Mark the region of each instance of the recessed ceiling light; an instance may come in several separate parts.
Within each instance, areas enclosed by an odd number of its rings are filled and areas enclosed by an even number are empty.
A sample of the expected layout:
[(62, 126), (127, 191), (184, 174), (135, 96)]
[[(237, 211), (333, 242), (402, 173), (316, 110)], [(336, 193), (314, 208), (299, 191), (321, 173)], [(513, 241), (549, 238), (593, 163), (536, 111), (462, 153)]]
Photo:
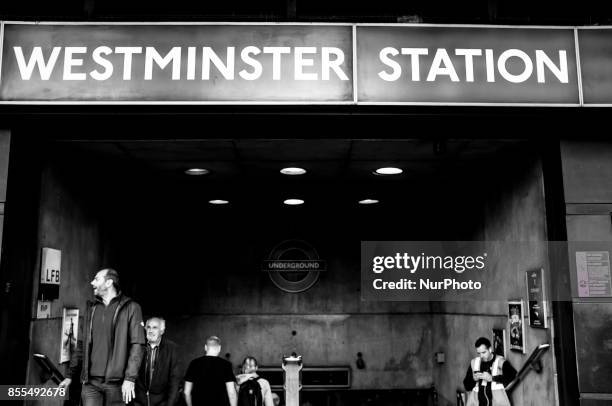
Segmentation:
[(200, 175), (204, 175), (209, 173), (209, 170), (202, 168), (191, 168), (186, 170), (185, 169), (185, 174), (189, 175), (193, 175), (195, 176)]
[(359, 204), (366, 205), (375, 204), (379, 203), (379, 200), (373, 199), (364, 199), (359, 201)]
[(402, 173), (404, 171), (400, 168), (394, 167), (384, 167), (376, 169), (375, 173), (381, 175), (397, 175)]
[(304, 204), (304, 200), (300, 199), (297, 199), (294, 198), (290, 199), (286, 199), (284, 202), (284, 204), (289, 205), (299, 205)]
[(285, 175), (302, 175), (306, 173), (306, 170), (302, 168), (296, 167), (287, 167), (282, 169), (281, 168), (280, 172)]
[(210, 200), (209, 203), (215, 205), (222, 205), (227, 204), (230, 202), (226, 200), (217, 199), (213, 199), (215, 200)]

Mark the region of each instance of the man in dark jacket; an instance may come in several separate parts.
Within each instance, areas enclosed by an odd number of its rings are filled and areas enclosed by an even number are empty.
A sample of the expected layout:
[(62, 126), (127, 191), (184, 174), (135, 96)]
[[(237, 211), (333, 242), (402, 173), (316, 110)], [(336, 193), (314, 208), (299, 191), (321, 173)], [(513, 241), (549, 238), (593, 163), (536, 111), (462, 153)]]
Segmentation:
[(165, 319), (158, 317), (153, 317), (148, 319), (145, 326), (147, 341), (145, 356), (140, 368), (138, 379), (136, 383), (136, 394), (135, 405), (140, 406), (174, 406), (177, 400), (179, 385), (181, 377), (179, 370), (179, 365), (176, 344), (163, 336), (165, 332)]
[(113, 269), (101, 269), (91, 283), (96, 300), (86, 314), (84, 340), (81, 350), (82, 354), (75, 353), (71, 356), (70, 369), (65, 380), (59, 385), (66, 388), (71, 382), (77, 367), (78, 358), (83, 358), (81, 380), (83, 384), (81, 396), (83, 406), (118, 406), (129, 403), (135, 396), (135, 383), (142, 358), (145, 341), (141, 308), (136, 302), (121, 293), (118, 273)]

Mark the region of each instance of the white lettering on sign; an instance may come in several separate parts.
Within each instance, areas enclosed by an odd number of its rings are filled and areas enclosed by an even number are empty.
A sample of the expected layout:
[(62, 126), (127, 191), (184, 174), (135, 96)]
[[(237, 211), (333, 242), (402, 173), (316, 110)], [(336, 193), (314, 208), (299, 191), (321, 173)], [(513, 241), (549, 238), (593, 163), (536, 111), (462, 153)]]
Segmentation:
[(172, 61), (172, 80), (180, 80), (181, 47), (174, 47), (167, 53), (165, 57), (161, 56), (154, 47), (146, 47), (145, 56), (145, 67), (144, 80), (153, 80), (153, 63), (157, 64), (162, 70)]
[(435, 81), (437, 76), (442, 75), (448, 75), (453, 82), (459, 82), (459, 78), (455, 70), (452, 62), (446, 50), (442, 48), (439, 48), (436, 53), (430, 69), (429, 73), (427, 77), (427, 81)]
[(482, 56), (482, 49), (456, 49), (454, 53), (458, 56), (463, 56), (465, 60), (466, 82), (474, 82), (474, 74), (473, 61), (475, 56)]
[(92, 55), (93, 60), (96, 64), (101, 66), (104, 70), (103, 72), (99, 72), (97, 69), (90, 72), (91, 77), (95, 80), (102, 81), (109, 79), (112, 75), (114, 69), (112, 63), (103, 57), (103, 55), (106, 56), (113, 52), (110, 47), (103, 46), (95, 49)]
[(252, 72), (248, 72), (245, 68), (238, 73), (243, 79), (253, 81), (251, 80), (256, 80), (261, 77), (263, 70), (262, 64), (257, 60), (250, 55), (257, 55), (261, 53), (261, 51), (258, 47), (250, 46), (244, 48), (241, 53), (241, 59), (248, 65), (252, 68)]
[(83, 66), (83, 59), (74, 57), (74, 54), (82, 54), (86, 53), (86, 47), (66, 47), (64, 54), (64, 65), (63, 80), (86, 80), (86, 73), (76, 73), (72, 71), (73, 67)]
[[(461, 48), (450, 50), (439, 48), (431, 52), (433, 56), (432, 62), (427, 66), (420, 57), (431, 53), (428, 48), (403, 48), (385, 47), (379, 51), (379, 60), (386, 67), (378, 72), (378, 76), (385, 81), (391, 82), (399, 80), (402, 76), (403, 64), (400, 55), (408, 56), (409, 62), (405, 64), (411, 71), (410, 80), (414, 82), (421, 82), (421, 70), (427, 71), (426, 82), (434, 82), (443, 79), (455, 82), (473, 82), (479, 79), (484, 79), (488, 82), (496, 82), (496, 73), (504, 80), (513, 83), (523, 83), (533, 77), (535, 64), (535, 76), (538, 83), (544, 83), (554, 77), (556, 81), (565, 84), (569, 82), (567, 50), (558, 50), (558, 58), (552, 58), (544, 50), (535, 50), (533, 55), (518, 49), (509, 49), (502, 52), (496, 58), (492, 49), (477, 49)], [(484, 63), (486, 78), (475, 78), (474, 63)], [(456, 67), (464, 66), (463, 71), (458, 71)]]
[(217, 70), (221, 73), (226, 80), (234, 80), (234, 64), (235, 56), (234, 58), (235, 48), (233, 47), (227, 47), (226, 62), (225, 64), (211, 47), (203, 47), (202, 68), (202, 80), (210, 80), (210, 70), (211, 72), (210, 62), (212, 62)]
[(61, 281), (61, 251), (56, 249), (48, 248), (43, 248), (42, 252), (41, 267), (41, 275), (40, 284), (52, 284), (59, 285)]
[(38, 67), (39, 73), (42, 80), (49, 80), (54, 68), (56, 62), (61, 51), (61, 47), (54, 47), (46, 62), (41, 47), (34, 47), (27, 64), (21, 47), (14, 47), (15, 55), (22, 80), (30, 80), (35, 67)]
[[(132, 57), (134, 54), (138, 54), (142, 53), (142, 47), (116, 47), (114, 52), (117, 54), (124, 54), (123, 69), (123, 80), (131, 80), (132, 62)], [(94, 54), (96, 51), (94, 49)]]
[[(172, 80), (179, 80), (184, 77), (188, 80), (196, 80), (196, 70), (201, 69), (200, 80), (217, 80), (219, 74), (226, 80), (231, 81), (239, 78), (250, 81), (257, 80), (267, 73), (274, 80), (316, 81), (321, 80), (327, 81), (336, 78), (343, 81), (350, 80), (345, 71), (345, 55), (342, 49), (335, 47), (259, 47), (250, 45), (237, 49), (231, 46), (219, 49), (206, 46), (202, 47), (183, 47), (177, 46), (162, 51), (153, 46), (139, 47), (118, 46), (113, 48), (103, 45), (91, 49), (80, 46), (54, 47), (50, 51), (38, 46), (33, 47), (29, 53), (19, 46), (12, 47), (22, 80), (38, 79), (47, 81), (57, 72), (64, 81), (83, 81), (89, 78), (98, 81), (110, 80), (117, 71), (122, 73), (122, 80), (127, 81), (139, 79), (152, 80), (162, 72), (168, 72)], [(292, 71), (283, 68), (283, 64), (292, 63)]]

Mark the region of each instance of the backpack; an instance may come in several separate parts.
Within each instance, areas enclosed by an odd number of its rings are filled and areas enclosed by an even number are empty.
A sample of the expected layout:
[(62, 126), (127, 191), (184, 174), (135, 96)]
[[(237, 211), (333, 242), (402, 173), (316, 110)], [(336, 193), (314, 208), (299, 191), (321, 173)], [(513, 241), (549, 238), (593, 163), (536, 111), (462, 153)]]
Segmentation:
[(238, 406), (263, 406), (263, 401), (261, 387), (258, 382), (258, 379), (249, 379), (240, 385), (238, 395)]

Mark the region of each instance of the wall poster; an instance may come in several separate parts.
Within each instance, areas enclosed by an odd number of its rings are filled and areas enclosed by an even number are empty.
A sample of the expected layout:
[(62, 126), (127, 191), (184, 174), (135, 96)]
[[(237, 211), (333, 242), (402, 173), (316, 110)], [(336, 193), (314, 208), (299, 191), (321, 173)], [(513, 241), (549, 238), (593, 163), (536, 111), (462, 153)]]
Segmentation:
[(510, 350), (521, 352), (524, 354), (526, 353), (525, 344), (524, 322), (523, 319), (524, 311), (523, 300), (517, 301), (508, 301), (508, 318), (510, 333), (509, 335), (510, 339)]
[(60, 357), (59, 364), (70, 361), (71, 353), (76, 350), (78, 334), (79, 310), (78, 308), (64, 308), (63, 311), (61, 344)]
[(493, 347), (493, 352), (494, 354), (502, 356), (506, 359), (506, 351), (507, 345), (505, 335), (505, 329), (497, 329), (492, 329), (493, 337), (492, 343)]

